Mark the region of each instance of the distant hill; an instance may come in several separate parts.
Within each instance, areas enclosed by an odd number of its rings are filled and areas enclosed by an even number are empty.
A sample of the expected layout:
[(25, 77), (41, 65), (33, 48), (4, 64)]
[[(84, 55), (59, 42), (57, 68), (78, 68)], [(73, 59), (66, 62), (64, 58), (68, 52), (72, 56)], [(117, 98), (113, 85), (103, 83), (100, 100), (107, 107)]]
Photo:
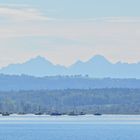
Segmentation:
[(19, 90), (44, 90), (48, 89), (49, 90), (57, 90), (70, 89), (94, 89), (113, 88), (119, 88), (140, 89), (140, 80), (136, 79), (112, 79), (108, 78), (100, 79), (95, 79), (87, 77), (75, 76), (63, 76), (43, 77), (41, 78), (24, 75), (20, 76), (16, 76), (0, 75), (0, 91), (9, 91), (14, 90), (12, 91)]
[(39, 56), (28, 61), (22, 64), (12, 64), (6, 67), (0, 69), (0, 73), (4, 74), (17, 75), (25, 74), (28, 75), (44, 77), (45, 76), (65, 75), (89, 75), (90, 77), (97, 78), (103, 78), (107, 77), (114, 78), (136, 78), (140, 79), (140, 63), (133, 63), (131, 64), (119, 62), (114, 64), (108, 61), (105, 57), (98, 55), (96, 55), (91, 59), (86, 62), (79, 61), (69, 67), (65, 67), (60, 65), (55, 65), (50, 62), (44, 58)]

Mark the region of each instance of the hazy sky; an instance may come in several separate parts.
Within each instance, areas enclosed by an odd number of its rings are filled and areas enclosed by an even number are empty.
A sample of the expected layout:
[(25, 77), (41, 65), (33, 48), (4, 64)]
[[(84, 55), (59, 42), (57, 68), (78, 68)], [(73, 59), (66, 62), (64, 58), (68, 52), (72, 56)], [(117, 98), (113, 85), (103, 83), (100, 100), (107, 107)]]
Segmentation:
[(33, 57), (40, 55), (45, 57), (55, 64), (69, 65), (80, 59), (81, 60), (85, 61), (95, 55), (99, 54), (103, 55), (111, 61), (114, 62), (120, 61), (127, 62), (131, 63), (140, 61), (140, 0), (0, 0), (0, 67), (5, 66), (11, 63), (21, 63)]

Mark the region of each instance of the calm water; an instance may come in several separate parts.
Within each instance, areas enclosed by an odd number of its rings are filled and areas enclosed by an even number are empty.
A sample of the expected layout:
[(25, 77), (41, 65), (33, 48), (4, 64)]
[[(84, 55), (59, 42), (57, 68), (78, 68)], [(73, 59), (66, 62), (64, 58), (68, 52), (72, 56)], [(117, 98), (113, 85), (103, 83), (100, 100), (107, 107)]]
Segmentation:
[(70, 117), (66, 116), (60, 117), (55, 117), (43, 116), (39, 117), (31, 116), (12, 116), (10, 117), (0, 117), (0, 140), (140, 140), (140, 116), (97, 116), (99, 117), (92, 116)]

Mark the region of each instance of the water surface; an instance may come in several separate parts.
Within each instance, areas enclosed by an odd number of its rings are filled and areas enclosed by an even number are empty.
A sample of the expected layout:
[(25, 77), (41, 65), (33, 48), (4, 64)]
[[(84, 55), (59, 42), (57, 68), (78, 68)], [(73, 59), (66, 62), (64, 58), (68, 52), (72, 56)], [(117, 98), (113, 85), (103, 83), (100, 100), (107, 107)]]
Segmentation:
[(114, 116), (110, 115), (102, 116), (94, 116), (90, 115), (84, 116), (76, 116), (71, 117), (65, 116), (56, 117), (46, 116), (35, 116), (31, 115), (23, 116), (19, 116), (13, 115), (15, 116), (4, 117), (0, 116), (0, 140), (140, 140), (140, 116), (118, 116), (120, 115)]

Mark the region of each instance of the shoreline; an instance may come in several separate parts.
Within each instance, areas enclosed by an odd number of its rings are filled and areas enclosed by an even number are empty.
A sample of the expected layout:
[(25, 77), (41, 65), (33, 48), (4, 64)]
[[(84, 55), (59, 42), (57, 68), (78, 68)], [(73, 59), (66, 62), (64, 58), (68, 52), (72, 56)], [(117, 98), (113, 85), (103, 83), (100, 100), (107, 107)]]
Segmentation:
[(6, 125), (23, 124), (21, 125), (30, 124), (34, 124), (38, 125), (45, 124), (43, 125), (52, 124), (72, 124), (91, 125), (97, 124), (101, 125), (120, 124), (118, 125), (125, 124), (131, 124), (129, 125), (135, 124), (140, 125), (140, 115), (105, 115), (99, 116), (91, 115), (73, 116), (64, 115), (60, 116), (41, 115), (35, 115), (33, 114), (21, 115), (14, 114), (10, 116), (0, 116), (0, 124), (2, 125), (8, 124)]
[(95, 116), (99, 117), (104, 116), (140, 116), (140, 114), (102, 114), (98, 115), (94, 114), (90, 114), (78, 115), (79, 114), (74, 115), (70, 115), (66, 114), (66, 115), (61, 114), (63, 115), (58, 115), (44, 114), (38, 115), (30, 113), (28, 114), (20, 114), (12, 113), (14, 114), (10, 114), (6, 116), (5, 116), (1, 114), (0, 113), (0, 117), (3, 116), (3, 117), (7, 117), (10, 116), (8, 117), (13, 116), (44, 116), (57, 117), (65, 116), (69, 117), (73, 117), (86, 116)]

